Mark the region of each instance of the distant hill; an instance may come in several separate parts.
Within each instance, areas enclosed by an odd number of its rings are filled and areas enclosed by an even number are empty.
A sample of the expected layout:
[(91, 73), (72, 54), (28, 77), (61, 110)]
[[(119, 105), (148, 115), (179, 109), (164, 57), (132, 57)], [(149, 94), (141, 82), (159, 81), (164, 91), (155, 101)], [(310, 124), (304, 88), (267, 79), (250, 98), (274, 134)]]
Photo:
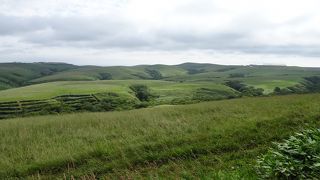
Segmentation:
[(17, 87), (29, 84), (31, 80), (42, 77), (52, 75), (59, 72), (68, 70), (76, 68), (77, 66), (69, 64), (59, 63), (0, 63), (0, 90), (2, 89), (6, 89), (14, 87)]
[(149, 65), (127, 66), (114, 66), (110, 67), (92, 66), (77, 66), (69, 64), (57, 63), (2, 63), (0, 66), (0, 89), (5, 89), (27, 85), (47, 82), (64, 81), (83, 81), (106, 80), (161, 80), (181, 82), (182, 81), (208, 81), (217, 83), (221, 83), (230, 79), (243, 81), (247, 84), (263, 88), (269, 90), (276, 86), (285, 87), (296, 84), (302, 81), (304, 77), (320, 75), (320, 68), (312, 68), (285, 66), (255, 65), (242, 66), (193, 63), (186, 63), (178, 65)]

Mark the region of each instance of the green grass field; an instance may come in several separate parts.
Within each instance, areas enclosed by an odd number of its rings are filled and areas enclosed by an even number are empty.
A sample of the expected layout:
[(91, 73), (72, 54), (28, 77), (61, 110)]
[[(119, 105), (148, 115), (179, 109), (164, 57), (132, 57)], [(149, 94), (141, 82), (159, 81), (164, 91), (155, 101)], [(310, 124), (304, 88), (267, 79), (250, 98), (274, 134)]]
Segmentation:
[[(266, 92), (270, 92), (277, 86), (284, 87), (300, 83), (304, 77), (315, 76), (320, 75), (320, 68), (312, 68), (281, 66), (233, 66), (209, 64), (186, 63), (178, 65), (150, 65), (128, 66), (101, 67), (97, 66), (76, 66), (67, 64), (47, 63), (33, 63), (29, 64), (23, 63), (2, 63), (0, 66), (0, 90), (32, 84), (61, 81), (85, 81), (108, 80), (160, 80), (180, 82), (182, 81), (191, 82), (208, 82), (220, 84), (228, 80), (240, 80), (248, 84), (264, 88)], [(242, 76), (236, 78), (232, 77), (234, 74)]]
[(274, 141), (279, 141), (306, 127), (320, 127), (320, 94), (312, 94), (308, 95), (297, 95), (255, 98), (245, 98), (179, 106), (162, 106), (138, 110), (119, 112), (97, 113), (85, 113), (65, 115), (33, 117), (29, 118), (0, 120), (0, 179), (18, 178), (22, 179), (31, 178), (55, 179), (60, 178), (122, 178), (126, 179), (147, 178), (164, 178), (168, 179), (189, 178), (222, 179), (257, 179), (254, 168), (256, 158), (270, 147)]
[(11, 89), (0, 91), (0, 101), (36, 100), (37, 99), (46, 99), (61, 95), (76, 94), (89, 94), (107, 92), (112, 92), (121, 94), (129, 96), (133, 96), (131, 91), (129, 87), (133, 84), (143, 84), (148, 86), (154, 94), (159, 95), (158, 101), (164, 101), (168, 102), (174, 98), (181, 98), (188, 97), (192, 96), (193, 91), (199, 88), (207, 88), (225, 91), (232, 94), (233, 90), (226, 86), (210, 82), (188, 82), (180, 83), (167, 81), (153, 80), (108, 80), (102, 81), (75, 81), (55, 82), (38, 84), (34, 85)]
[[(320, 68), (311, 68), (276, 66), (233, 66), (187, 63), (173, 66), (163, 65), (144, 65), (128, 67), (122, 66), (112, 67), (82, 66), (54, 63), (7, 63), (0, 66), (0, 119), (0, 160), (0, 179), (157, 179), (259, 179), (254, 168), (257, 157), (272, 146), (272, 142), (281, 140), (304, 128), (320, 127), (320, 94), (276, 96), (250, 98), (246, 97), (254, 94), (252, 88), (246, 88), (248, 94), (242, 93), (244, 89), (231, 88), (225, 85), (226, 81), (237, 80), (246, 85), (264, 89), (264, 95), (272, 93), (275, 87), (285, 88), (294, 86), (305, 81), (304, 77), (320, 76)], [(309, 82), (309, 90), (302, 93), (318, 92), (319, 79), (315, 78), (316, 83)], [(142, 96), (138, 96), (138, 91), (131, 85), (142, 85)], [(35, 117), (8, 119), (9, 117), (33, 116)], [(149, 99), (145, 100), (139, 98), (147, 95)], [(38, 116), (51, 113), (56, 115), (46, 116)], [(217, 101), (198, 103), (211, 100), (222, 100)], [(196, 103), (191, 105), (173, 105)], [(88, 111), (97, 112), (101, 113), (88, 113)], [(119, 110), (138, 109), (127, 111)]]

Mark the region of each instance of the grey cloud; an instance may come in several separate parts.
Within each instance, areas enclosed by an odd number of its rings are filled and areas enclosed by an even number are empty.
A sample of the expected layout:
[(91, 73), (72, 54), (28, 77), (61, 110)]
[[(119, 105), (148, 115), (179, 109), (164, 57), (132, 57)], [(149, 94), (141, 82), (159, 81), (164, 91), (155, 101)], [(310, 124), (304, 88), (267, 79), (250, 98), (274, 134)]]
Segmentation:
[(303, 46), (296, 45), (276, 46), (271, 46), (265, 45), (263, 46), (255, 46), (241, 47), (239, 48), (241, 52), (259, 54), (270, 54), (289, 55), (295, 55), (309, 57), (320, 57), (320, 47), (318, 46)]
[[(251, 25), (250, 28), (241, 29), (231, 28), (224, 31), (215, 31), (203, 33), (199, 33), (191, 30), (181, 28), (177, 30), (168, 28), (152, 29), (141, 32), (136, 25), (122, 19), (114, 19), (114, 17), (58, 17), (35, 17), (37, 16), (26, 17), (6, 16), (0, 14), (0, 36), (14, 36), (19, 37), (21, 42), (45, 46), (53, 46), (62, 47), (64, 46), (101, 49), (105, 48), (136, 49), (171, 50), (196, 49), (201, 49), (229, 51), (236, 51), (248, 53), (265, 54), (293, 54), (304, 56), (320, 56), (320, 46), (302, 46), (293, 45), (273, 46), (254, 43), (253, 31), (264, 28), (270, 24), (263, 25), (263, 23)], [(248, 26), (250, 25), (245, 23), (241, 26)]]
[(0, 31), (0, 36), (7, 35), (13, 35), (19, 33), (28, 32), (38, 30), (44, 28), (45, 26), (42, 19), (40, 18), (27, 18), (10, 16), (2, 15), (0, 13), (0, 22), (1, 26)]

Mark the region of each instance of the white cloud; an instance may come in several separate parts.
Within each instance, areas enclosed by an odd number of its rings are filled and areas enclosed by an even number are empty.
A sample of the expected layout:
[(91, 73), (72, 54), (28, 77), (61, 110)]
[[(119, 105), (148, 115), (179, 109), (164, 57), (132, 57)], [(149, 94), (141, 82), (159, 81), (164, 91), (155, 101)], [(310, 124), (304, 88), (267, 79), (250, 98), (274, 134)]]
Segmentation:
[(223, 0), (92, 0), (45, 0), (0, 0), (0, 62), (13, 60), (18, 61), (63, 61), (78, 64), (124, 65), (166, 63), (178, 63), (186, 61), (231, 64), (267, 64), (278, 62), (291, 65), (318, 66), (317, 59), (320, 55), (320, 13), (318, 9), (320, 2), (316, 0)]

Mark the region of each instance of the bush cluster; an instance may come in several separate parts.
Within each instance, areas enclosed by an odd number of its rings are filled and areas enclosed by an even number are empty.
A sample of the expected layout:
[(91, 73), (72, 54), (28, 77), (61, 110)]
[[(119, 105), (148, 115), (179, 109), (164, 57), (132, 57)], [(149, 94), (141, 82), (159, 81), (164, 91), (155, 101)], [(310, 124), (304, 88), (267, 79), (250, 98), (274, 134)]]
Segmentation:
[(229, 99), (236, 98), (237, 96), (236, 94), (228, 91), (222, 90), (213, 89), (205, 88), (200, 88), (196, 90), (193, 95), (193, 100), (204, 101), (220, 100), (225, 99)]
[(134, 93), (137, 98), (141, 101), (144, 102), (149, 101), (156, 97), (155, 95), (151, 93), (149, 88), (145, 85), (137, 84), (133, 84), (135, 85), (131, 85), (130, 88)]
[(318, 179), (320, 176), (320, 129), (312, 129), (310, 130), (306, 130), (296, 134), (283, 142), (284, 143), (275, 143), (275, 147), (271, 149), (264, 155), (258, 158), (257, 165), (257, 171), (261, 178), (266, 179)]
[(241, 81), (235, 80), (230, 80), (225, 83), (225, 85), (241, 93), (241, 95), (246, 96), (262, 96), (264, 91), (264, 89), (260, 88), (254, 88), (253, 86), (249, 86), (245, 84), (244, 85)]
[(320, 92), (320, 77), (318, 76), (313, 76), (309, 77), (305, 77), (303, 81), (299, 84), (292, 86), (284, 88), (275, 87), (273, 94), (280, 95), (294, 94), (311, 93)]
[(153, 69), (146, 69), (146, 72), (150, 75), (151, 79), (155, 80), (159, 80), (163, 78), (162, 74), (158, 71)]

